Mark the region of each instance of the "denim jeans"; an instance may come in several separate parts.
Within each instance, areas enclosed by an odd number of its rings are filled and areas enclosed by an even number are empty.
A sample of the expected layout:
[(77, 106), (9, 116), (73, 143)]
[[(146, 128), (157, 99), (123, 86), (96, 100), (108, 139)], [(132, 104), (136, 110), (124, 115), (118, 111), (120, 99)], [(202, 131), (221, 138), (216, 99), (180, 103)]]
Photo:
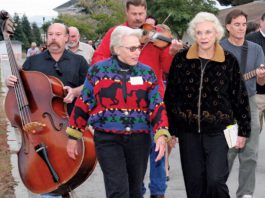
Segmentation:
[[(149, 187), (151, 196), (152, 195), (164, 195), (166, 191), (167, 186), (166, 181), (165, 159), (165, 157), (164, 157), (160, 160), (157, 162), (155, 162), (155, 159), (157, 155), (157, 152), (155, 152), (155, 147), (156, 145), (153, 140), (153, 133), (152, 136), (152, 145), (150, 153), (150, 162), (149, 160), (150, 166), (150, 174), (149, 178), (150, 180)], [(143, 182), (142, 189), (142, 193), (143, 195), (146, 191), (146, 189)]]

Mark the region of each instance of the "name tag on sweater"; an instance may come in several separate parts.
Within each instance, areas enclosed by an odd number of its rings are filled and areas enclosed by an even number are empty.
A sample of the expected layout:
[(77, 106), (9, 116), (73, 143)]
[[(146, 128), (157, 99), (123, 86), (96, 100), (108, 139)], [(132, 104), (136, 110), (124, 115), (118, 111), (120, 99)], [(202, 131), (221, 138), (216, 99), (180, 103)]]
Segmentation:
[(141, 76), (137, 76), (135, 77), (130, 77), (131, 84), (134, 85), (143, 85), (143, 78)]

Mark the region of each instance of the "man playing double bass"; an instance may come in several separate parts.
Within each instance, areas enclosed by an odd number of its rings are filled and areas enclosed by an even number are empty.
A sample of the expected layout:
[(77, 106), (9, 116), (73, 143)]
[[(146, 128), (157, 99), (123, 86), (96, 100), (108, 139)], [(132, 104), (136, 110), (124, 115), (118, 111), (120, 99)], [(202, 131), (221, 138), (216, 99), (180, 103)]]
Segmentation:
[[(43, 73), (47, 75), (53, 76), (58, 78), (64, 83), (64, 89), (68, 92), (63, 101), (68, 104), (67, 109), (68, 115), (71, 112), (75, 97), (80, 95), (88, 68), (88, 64), (85, 59), (81, 56), (73, 53), (65, 49), (66, 42), (68, 41), (68, 31), (66, 26), (59, 23), (55, 23), (50, 25), (47, 32), (47, 50), (37, 56), (32, 57), (28, 58), (22, 66), (23, 70), (34, 71), (38, 71)], [(14, 86), (16, 81), (16, 77), (11, 75), (7, 78), (6, 82), (7, 86)]]
[[(85, 59), (81, 56), (73, 53), (65, 49), (66, 42), (68, 41), (68, 31), (67, 27), (63, 24), (59, 23), (54, 23), (49, 26), (47, 33), (47, 50), (35, 56), (29, 57), (22, 66), (23, 70), (30, 71), (38, 71), (43, 73), (47, 75), (56, 77), (62, 81), (64, 86), (63, 88), (67, 93), (64, 98), (64, 102), (67, 103), (67, 110), (68, 114), (70, 114), (76, 97), (80, 95), (86, 75), (88, 67), (88, 64)], [(13, 88), (17, 80), (16, 76), (10, 75), (6, 80), (6, 85)], [(44, 198), (51, 197), (62, 197), (60, 196), (54, 196), (47, 194), (41, 196)]]

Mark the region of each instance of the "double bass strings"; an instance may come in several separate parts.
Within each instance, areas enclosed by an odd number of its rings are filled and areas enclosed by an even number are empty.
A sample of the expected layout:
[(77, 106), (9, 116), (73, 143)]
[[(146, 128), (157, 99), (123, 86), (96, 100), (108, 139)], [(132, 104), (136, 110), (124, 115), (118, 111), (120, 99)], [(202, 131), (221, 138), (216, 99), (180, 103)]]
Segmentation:
[(11, 69), (11, 73), (15, 76), (16, 76), (18, 80), (14, 87), (16, 99), (19, 109), (20, 119), (21, 117), (22, 126), (26, 125), (26, 124), (31, 122), (31, 120), (29, 110), (29, 104), (26, 96), (25, 91), (22, 85), (22, 80), (19, 74), (19, 69), (15, 58), (10, 39), (5, 36), (4, 35), (6, 44), (9, 60)]

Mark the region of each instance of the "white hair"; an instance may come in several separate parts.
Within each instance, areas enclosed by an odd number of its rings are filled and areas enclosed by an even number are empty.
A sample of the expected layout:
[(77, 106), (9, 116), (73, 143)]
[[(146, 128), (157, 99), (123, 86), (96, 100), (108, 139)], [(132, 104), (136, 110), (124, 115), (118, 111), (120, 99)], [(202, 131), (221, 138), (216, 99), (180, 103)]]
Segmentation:
[(196, 31), (196, 27), (199, 23), (206, 22), (212, 22), (216, 31), (217, 31), (218, 35), (217, 40), (220, 41), (224, 34), (224, 29), (217, 17), (214, 14), (206, 12), (200, 12), (190, 21), (187, 32), (193, 40), (197, 40), (195, 39)]
[(119, 26), (115, 28), (111, 35), (110, 40), (110, 49), (113, 55), (114, 51), (114, 47), (117, 47), (122, 45), (123, 38), (127, 36), (135, 36), (139, 38), (140, 39), (142, 35), (142, 30), (140, 29), (133, 29), (129, 27), (125, 26)]

